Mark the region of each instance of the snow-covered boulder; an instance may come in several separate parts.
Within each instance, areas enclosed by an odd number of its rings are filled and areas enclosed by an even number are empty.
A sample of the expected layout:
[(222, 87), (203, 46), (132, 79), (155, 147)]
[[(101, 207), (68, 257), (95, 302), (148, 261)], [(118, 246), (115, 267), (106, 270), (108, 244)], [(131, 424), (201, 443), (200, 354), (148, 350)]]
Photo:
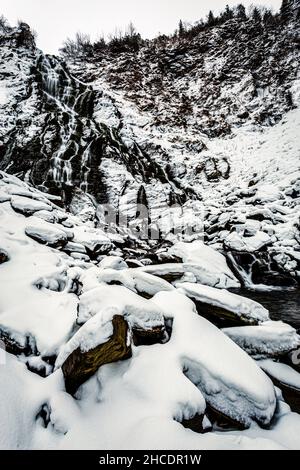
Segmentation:
[(54, 211), (50, 212), (49, 210), (39, 210), (35, 212), (34, 211), (34, 216), (42, 219), (50, 223), (56, 223), (58, 220), (58, 218)]
[(258, 251), (272, 243), (271, 237), (267, 233), (260, 231), (256, 231), (255, 235), (246, 237), (241, 235), (237, 232), (232, 232), (226, 237), (224, 241), (224, 245), (227, 250), (239, 251), (252, 253)]
[(201, 241), (196, 240), (190, 243), (179, 242), (173, 245), (168, 251), (169, 254), (178, 257), (182, 259), (185, 272), (188, 271), (193, 273), (199, 283), (206, 285), (217, 287), (223, 287), (227, 288), (232, 287), (239, 287), (239, 282), (229, 268), (226, 262), (226, 258), (220, 253), (205, 244)]
[(52, 211), (52, 206), (46, 202), (40, 201), (42, 200), (31, 199), (27, 197), (21, 196), (13, 196), (11, 199), (11, 205), (14, 210), (23, 214), (24, 215), (29, 216), (35, 213), (35, 212), (43, 210), (48, 211)]
[(295, 370), (291, 367), (286, 364), (275, 362), (270, 359), (264, 359), (257, 362), (264, 372), (269, 375), (276, 386), (281, 390), (283, 399), (286, 401), (293, 411), (300, 413), (300, 374)]
[(228, 328), (224, 328), (223, 332), (228, 336), (245, 351), (252, 356), (256, 358), (280, 357), (292, 351), (300, 346), (300, 337), (294, 328), (287, 324), (280, 321), (267, 321), (257, 326), (248, 326)]
[(99, 262), (98, 266), (102, 269), (107, 269), (109, 268), (115, 270), (123, 270), (129, 267), (128, 266), (121, 256), (107, 256)]
[(105, 253), (109, 251), (113, 246), (112, 242), (110, 240), (101, 229), (92, 228), (84, 225), (80, 225), (75, 227), (74, 228), (74, 237), (73, 241), (80, 244), (84, 245), (88, 253), (91, 253), (93, 255)]
[(183, 293), (196, 302), (198, 312), (201, 316), (202, 313), (211, 316), (211, 320), (224, 318), (235, 323), (255, 324), (267, 321), (269, 318), (268, 310), (257, 302), (239, 295), (229, 292), (224, 289), (217, 289), (212, 287), (199, 284), (185, 282), (176, 284), (178, 291)]
[[(87, 321), (72, 338), (63, 351), (58, 357), (57, 362), (57, 367), (61, 365), (64, 376), (66, 391), (71, 394), (75, 393), (80, 385), (90, 378), (98, 369), (102, 365), (130, 358), (131, 352), (131, 344), (128, 340), (128, 325), (123, 316), (118, 315), (114, 315), (110, 321), (104, 325), (100, 316), (96, 316)], [(64, 361), (62, 358), (68, 349), (70, 352)]]
[(29, 224), (25, 227), (25, 231), (26, 235), (38, 242), (53, 247), (59, 247), (63, 246), (67, 243), (68, 239), (66, 232), (57, 228), (51, 224), (43, 221), (44, 223), (40, 223), (34, 222)]
[(247, 426), (254, 420), (263, 424), (268, 424), (272, 418), (275, 410), (276, 401), (274, 389), (272, 383), (252, 359), (221, 331), (205, 319), (196, 314), (194, 304), (184, 294), (169, 292), (159, 292), (152, 300), (164, 311), (164, 315), (173, 319), (172, 334), (169, 342), (162, 347), (172, 348), (172, 353), (177, 355), (187, 376), (200, 390), (209, 406), (235, 421)]
[(113, 315), (121, 315), (125, 317), (132, 328), (140, 328), (150, 330), (155, 327), (159, 327), (164, 328), (164, 318), (160, 309), (150, 300), (146, 300), (122, 286), (116, 285), (109, 285), (101, 284), (100, 286), (87, 291), (81, 295), (78, 311), (78, 324), (83, 324), (90, 318), (96, 315), (100, 315), (104, 323), (111, 321)]

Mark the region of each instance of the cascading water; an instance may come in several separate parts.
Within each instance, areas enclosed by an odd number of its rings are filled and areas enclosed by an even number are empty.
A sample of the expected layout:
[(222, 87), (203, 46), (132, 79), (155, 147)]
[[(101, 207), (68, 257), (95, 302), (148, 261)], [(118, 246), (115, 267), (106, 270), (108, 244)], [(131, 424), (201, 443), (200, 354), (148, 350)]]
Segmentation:
[(88, 178), (90, 171), (91, 148), (92, 142), (90, 142), (90, 143), (87, 147), (83, 153), (82, 158), (82, 180), (80, 184), (80, 189), (85, 192), (88, 192)]
[[(59, 123), (59, 137), (60, 143), (59, 147), (54, 153), (51, 159), (49, 173), (48, 177), (54, 181), (58, 186), (62, 184), (69, 186), (73, 186), (73, 177), (72, 160), (79, 154), (79, 146), (76, 140), (76, 133), (81, 116), (79, 116), (78, 111), (87, 111), (85, 103), (90, 91), (84, 84), (69, 75), (65, 70), (60, 62), (52, 57), (42, 56), (41, 67), (43, 90), (49, 100), (54, 101), (56, 106), (56, 117)], [(90, 161), (89, 150), (89, 145), (82, 154), (82, 164), (84, 177), (81, 186), (82, 191), (87, 191), (88, 185), (87, 181), (88, 173), (87, 165)]]
[(269, 290), (277, 290), (280, 288), (287, 288), (295, 286), (295, 282), (283, 273), (278, 272), (278, 268), (274, 269), (273, 262), (267, 252), (248, 253), (246, 252), (226, 252), (227, 261), (236, 276), (240, 281), (243, 287), (247, 288), (247, 289), (264, 291)]

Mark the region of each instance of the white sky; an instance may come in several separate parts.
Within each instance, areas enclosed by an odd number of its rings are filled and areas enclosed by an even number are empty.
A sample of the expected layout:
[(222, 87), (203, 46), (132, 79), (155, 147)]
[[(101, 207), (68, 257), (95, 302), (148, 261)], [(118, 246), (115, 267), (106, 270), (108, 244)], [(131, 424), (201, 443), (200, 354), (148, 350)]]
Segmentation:
[[(236, 5), (240, 0), (97, 0), (1, 0), (0, 11), (9, 21), (13, 26), (19, 18), (28, 23), (38, 34), (37, 45), (47, 53), (56, 53), (66, 37), (73, 37), (77, 31), (89, 33), (92, 39), (96, 38), (102, 33), (106, 36), (117, 28), (124, 29), (131, 20), (144, 38), (151, 38), (160, 33), (171, 33), (176, 29), (179, 19), (193, 23), (201, 18), (205, 17), (210, 9), (216, 12), (224, 8), (225, 4)], [(282, 0), (245, 0), (241, 2), (246, 6), (253, 4), (271, 6), (276, 11), (280, 6)]]

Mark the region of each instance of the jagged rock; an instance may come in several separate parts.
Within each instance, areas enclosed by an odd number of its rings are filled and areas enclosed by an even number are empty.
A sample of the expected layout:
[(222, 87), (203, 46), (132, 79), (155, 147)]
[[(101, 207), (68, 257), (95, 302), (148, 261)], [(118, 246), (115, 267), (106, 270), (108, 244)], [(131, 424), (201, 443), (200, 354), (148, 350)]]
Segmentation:
[(45, 210), (46, 211), (52, 211), (52, 205), (48, 204), (45, 202), (33, 199), (29, 199), (28, 197), (18, 196), (13, 196), (11, 199), (11, 204), (14, 210), (23, 214), (24, 215), (29, 216), (33, 214), (37, 211)]
[(212, 429), (204, 426), (204, 415), (201, 415), (197, 414), (193, 417), (188, 419), (184, 419), (180, 422), (184, 427), (190, 429), (195, 432), (199, 433), (203, 433), (205, 431), (207, 432)]
[(113, 362), (126, 359), (131, 356), (131, 347), (128, 343), (128, 325), (125, 319), (119, 315), (114, 315), (112, 321), (113, 329), (113, 333), (110, 339), (106, 342), (99, 345), (94, 348), (84, 352), (78, 348), (71, 353), (62, 365), (62, 369), (65, 381), (66, 391), (71, 394), (75, 393), (80, 385), (81, 385), (97, 371), (100, 366)]

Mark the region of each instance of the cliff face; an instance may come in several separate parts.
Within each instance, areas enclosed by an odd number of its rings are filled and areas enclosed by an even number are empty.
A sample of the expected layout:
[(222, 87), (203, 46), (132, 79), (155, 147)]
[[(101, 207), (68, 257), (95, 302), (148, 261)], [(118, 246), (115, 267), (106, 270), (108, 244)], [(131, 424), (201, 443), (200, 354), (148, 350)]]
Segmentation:
[[(67, 62), (56, 57), (45, 55), (37, 49), (28, 26), (23, 25), (0, 32), (0, 169), (16, 175), (45, 191), (61, 195), (67, 208), (76, 213), (92, 208), (88, 217), (95, 220), (98, 203), (110, 203), (119, 215), (124, 215), (133, 221), (138, 216), (138, 204), (148, 207), (147, 221), (161, 240), (174, 241), (174, 226), (191, 225), (197, 230), (179, 236), (188, 239), (198, 238), (204, 232), (206, 242), (230, 253), (233, 264), (247, 266), (245, 277), (256, 273), (255, 282), (262, 280), (259, 271), (263, 263), (263, 272), (279, 272), (295, 279), (299, 276), (299, 149), (298, 129), (299, 125), (299, 36), (298, 3), (294, 1), (295, 13), (288, 21), (264, 23), (234, 18), (209, 28), (194, 28), (178, 37), (161, 37), (151, 41), (143, 41), (137, 50), (113, 50), (105, 48)], [(172, 205), (171, 226), (169, 209)]]

